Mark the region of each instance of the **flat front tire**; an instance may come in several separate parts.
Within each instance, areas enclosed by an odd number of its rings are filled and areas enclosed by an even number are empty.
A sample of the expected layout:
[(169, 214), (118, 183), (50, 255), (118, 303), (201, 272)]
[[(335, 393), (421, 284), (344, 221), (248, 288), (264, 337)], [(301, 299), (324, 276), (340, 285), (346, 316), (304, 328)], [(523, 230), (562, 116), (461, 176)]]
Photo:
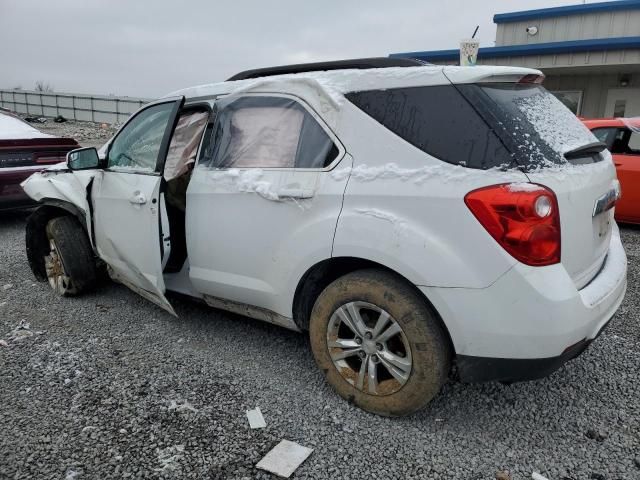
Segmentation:
[(451, 354), (448, 339), (435, 313), (416, 289), (394, 273), (368, 268), (345, 275), (328, 286), (319, 296), (312, 311), (310, 322), (310, 340), (315, 359), (330, 385), (344, 398), (365, 410), (385, 416), (398, 416), (412, 413), (424, 407), (438, 392), (446, 380), (450, 367)]
[(48, 243), (48, 250), (44, 256), (44, 264), (48, 282), (55, 292), (63, 296), (77, 296), (89, 290), (95, 286), (97, 276), (96, 269), (96, 264), (92, 249), (86, 234), (76, 219), (68, 216), (52, 218), (46, 225), (46, 235)]

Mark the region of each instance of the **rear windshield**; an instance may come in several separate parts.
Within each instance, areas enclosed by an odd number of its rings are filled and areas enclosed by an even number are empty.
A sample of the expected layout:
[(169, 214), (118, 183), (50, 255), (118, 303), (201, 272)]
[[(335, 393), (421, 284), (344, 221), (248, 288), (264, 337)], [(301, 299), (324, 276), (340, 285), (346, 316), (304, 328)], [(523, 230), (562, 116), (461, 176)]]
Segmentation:
[[(530, 84), (498, 83), (494, 84), (474, 84), (416, 87), (355, 92), (346, 95), (349, 100), (384, 126), (416, 147), (445, 162), (480, 169), (522, 167), (529, 170), (547, 166), (567, 163), (564, 153), (598, 141), (588, 129), (558, 100), (540, 85)], [(602, 156), (597, 155), (587, 161), (598, 161)]]
[[(563, 154), (599, 141), (576, 116), (553, 95), (540, 85), (512, 83), (477, 84), (456, 86), (463, 94), (478, 110), (505, 143), (508, 149), (516, 155), (519, 164), (528, 167), (538, 167), (548, 165), (559, 165), (568, 163)], [(589, 161), (598, 161), (603, 157), (599, 155), (588, 156)]]

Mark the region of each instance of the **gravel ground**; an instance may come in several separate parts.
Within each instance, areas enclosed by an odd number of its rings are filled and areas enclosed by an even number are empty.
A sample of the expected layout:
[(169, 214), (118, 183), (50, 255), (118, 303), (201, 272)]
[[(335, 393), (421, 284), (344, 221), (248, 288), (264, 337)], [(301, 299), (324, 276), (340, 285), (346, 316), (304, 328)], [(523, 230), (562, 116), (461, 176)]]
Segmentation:
[[(478, 385), (448, 384), (427, 409), (408, 418), (390, 419), (370, 415), (347, 404), (331, 391), (316, 368), (305, 336), (177, 298), (172, 299), (180, 318), (174, 318), (121, 286), (105, 282), (96, 293), (75, 299), (56, 297), (47, 285), (35, 282), (28, 268), (23, 246), (25, 214), (3, 214), (0, 219), (0, 335), (8, 344), (0, 347), (0, 478), (14, 479), (31, 478), (276, 478), (253, 467), (282, 438), (316, 449), (294, 475), (296, 479), (427, 478), (454, 479), (489, 479), (506, 470), (516, 479), (529, 478), (534, 470), (552, 479), (640, 479), (640, 337), (638, 308), (640, 267), (640, 229), (622, 229), (630, 264), (627, 298), (607, 331), (580, 357), (544, 380), (507, 386), (495, 383)], [(259, 405), (267, 421), (267, 429), (250, 431), (244, 411)], [(29, 329), (14, 330), (22, 321), (29, 323)]]
[[(116, 124), (97, 123), (80, 121), (68, 120), (66, 122), (58, 123), (54, 122), (53, 118), (47, 118), (46, 123), (31, 123), (31, 126), (45, 133), (63, 137), (74, 138), (82, 147), (94, 147), (99, 148), (111, 138), (116, 132), (120, 125)], [(28, 116), (24, 114), (18, 114), (23, 118)]]

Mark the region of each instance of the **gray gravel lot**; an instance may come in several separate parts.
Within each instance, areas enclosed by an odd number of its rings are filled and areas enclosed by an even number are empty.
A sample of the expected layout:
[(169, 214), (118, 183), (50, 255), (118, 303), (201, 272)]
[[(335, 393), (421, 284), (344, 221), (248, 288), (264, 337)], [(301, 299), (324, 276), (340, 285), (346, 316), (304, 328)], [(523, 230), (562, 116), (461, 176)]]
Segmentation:
[[(331, 391), (316, 368), (305, 336), (174, 297), (178, 320), (119, 285), (106, 282), (93, 294), (73, 299), (56, 297), (46, 284), (36, 283), (27, 265), (23, 244), (25, 214), (0, 215), (0, 335), (9, 345), (0, 347), (0, 478), (262, 478), (276, 478), (254, 468), (255, 463), (284, 437), (316, 449), (294, 475), (297, 479), (342, 478), (406, 478), (489, 479), (505, 469), (516, 479), (529, 478), (534, 469), (552, 479), (640, 479), (640, 336), (639, 319), (640, 229), (624, 228), (623, 235), (630, 263), (629, 287), (624, 304), (608, 329), (584, 354), (547, 379), (508, 386), (495, 383), (478, 385), (448, 384), (429, 408), (409, 418), (389, 419), (373, 416), (347, 404)], [(267, 429), (250, 431), (244, 411), (259, 405), (267, 421)], [(29, 330), (13, 331), (22, 320), (30, 324)]]
[[(54, 122), (53, 118), (47, 118), (46, 123), (31, 123), (31, 126), (45, 133), (51, 134), (56, 136), (74, 138), (82, 147), (94, 147), (99, 148), (111, 138), (116, 132), (120, 125), (116, 124), (97, 123), (91, 122), (68, 120), (66, 122), (58, 123)], [(26, 114), (18, 114), (23, 118), (28, 117)]]

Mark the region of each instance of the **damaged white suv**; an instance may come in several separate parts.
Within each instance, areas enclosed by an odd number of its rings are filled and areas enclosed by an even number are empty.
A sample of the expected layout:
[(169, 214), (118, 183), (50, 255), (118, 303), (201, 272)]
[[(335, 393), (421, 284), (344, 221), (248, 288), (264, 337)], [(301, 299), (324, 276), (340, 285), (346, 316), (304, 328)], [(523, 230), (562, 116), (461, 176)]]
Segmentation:
[(106, 264), (112, 277), (175, 315), (164, 292), (178, 292), (204, 301), (209, 305), (309, 333), (315, 360), (339, 395), (365, 409), (383, 415), (404, 415), (427, 405), (453, 371), (461, 381), (514, 381), (543, 377), (583, 351), (617, 311), (626, 289), (626, 258), (612, 214), (619, 188), (609, 152), (569, 111), (539, 84), (543, 77), (539, 71), (518, 68), (430, 66), (399, 59), (369, 59), (244, 72), (225, 82), (186, 89), (147, 105), (131, 117), (110, 142), (103, 159), (91, 147), (70, 152), (67, 163), (31, 177), (22, 186), (41, 206), (28, 220), (26, 240), (29, 261), (34, 274), (63, 295), (78, 295), (95, 285), (97, 262)]

